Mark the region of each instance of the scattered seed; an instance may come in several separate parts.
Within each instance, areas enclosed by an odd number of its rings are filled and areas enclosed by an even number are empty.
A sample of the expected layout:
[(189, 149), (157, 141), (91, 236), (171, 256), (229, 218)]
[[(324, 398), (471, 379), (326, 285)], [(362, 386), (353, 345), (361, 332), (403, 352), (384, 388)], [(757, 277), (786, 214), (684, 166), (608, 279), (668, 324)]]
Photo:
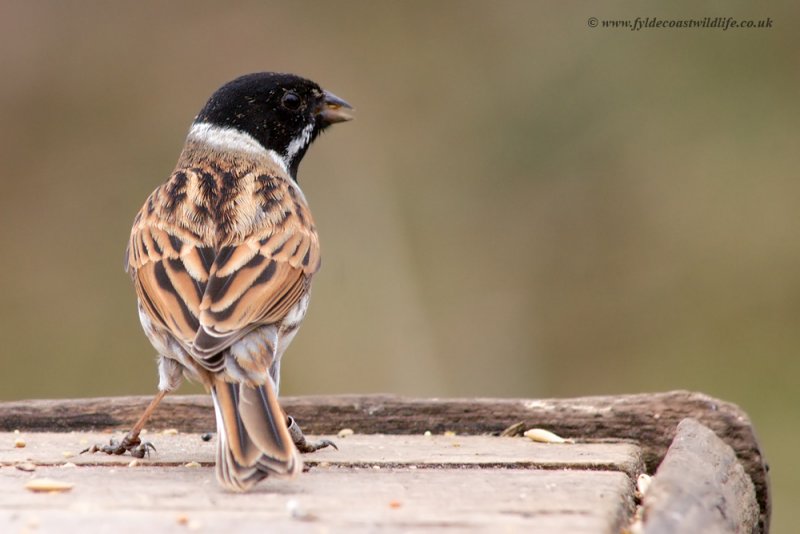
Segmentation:
[(34, 464), (30, 462), (23, 462), (25, 463), (20, 463), (15, 465), (16, 469), (27, 472), (31, 472), (35, 471), (37, 466)]
[(431, 431), (427, 430), (426, 430), (423, 435), (426, 437), (428, 437), (432, 436), (432, 435)]
[(373, 464), (372, 469), (376, 470), (380, 470), (381, 468), (381, 466), (379, 465), (374, 465)]
[(63, 464), (60, 466), (63, 468), (73, 468), (77, 467), (75, 463), (69, 462), (67, 462)]
[(185, 464), (184, 467), (191, 468), (196, 468), (201, 467), (201, 464), (200, 463), (195, 461), (192, 461)]
[(48, 492), (53, 493), (69, 491), (74, 487), (74, 484), (47, 478), (30, 479), (25, 485), (25, 488), (34, 492)]
[(20, 434), (20, 430), (16, 429), (12, 432), (16, 435), (19, 435)]
[(178, 524), (184, 526), (188, 525), (189, 521), (189, 520), (188, 516), (184, 514), (181, 514), (177, 516), (176, 520)]
[(396, 500), (391, 500), (389, 503), (389, 507), (392, 509), (397, 509), (401, 507), (402, 505), (402, 503), (400, 501)]
[(165, 435), (176, 435), (180, 432), (175, 428), (170, 428), (162, 431), (162, 434)]
[(136, 467), (140, 465), (140, 461), (137, 459), (133, 459), (128, 463), (128, 467), (131, 468)]
[(652, 481), (652, 477), (648, 475), (643, 473), (637, 477), (637, 495), (636, 495), (639, 499), (643, 498), (646, 493), (647, 492)]
[(74, 453), (69, 451), (64, 451), (63, 450), (62, 455), (64, 458), (70, 458), (74, 456)]
[(344, 428), (339, 431), (337, 435), (340, 438), (345, 438), (354, 434), (354, 430), (349, 428)]
[(452, 437), (456, 436), (456, 432), (452, 431), (445, 431), (443, 436)]
[(287, 511), (290, 517), (297, 520), (306, 521), (312, 521), (316, 519), (316, 516), (303, 508), (300, 503), (297, 499), (291, 499), (287, 501), (286, 506)]
[(549, 443), (566, 443), (571, 442), (571, 440), (567, 440), (547, 430), (538, 428), (528, 430), (523, 435), (536, 442)]
[(16, 438), (14, 442), (14, 446), (17, 448), (22, 448), (26, 447), (26, 443), (23, 439), (19, 438)]

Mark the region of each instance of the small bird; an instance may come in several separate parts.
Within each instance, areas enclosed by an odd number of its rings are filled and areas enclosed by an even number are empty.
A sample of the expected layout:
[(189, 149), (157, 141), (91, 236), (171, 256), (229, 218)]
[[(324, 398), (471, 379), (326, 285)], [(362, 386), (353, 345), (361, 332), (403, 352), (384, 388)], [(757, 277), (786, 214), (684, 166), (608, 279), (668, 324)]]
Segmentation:
[(242, 492), (267, 476), (294, 476), (303, 469), (299, 452), (311, 452), (334, 444), (327, 440), (308, 443), (296, 422), (285, 414), (278, 402), (281, 359), (306, 314), (312, 277), (320, 267), (319, 240), (311, 212), (297, 180), (298, 167), (311, 143), (330, 125), (352, 119), (350, 105), (313, 82), (295, 75), (266, 72), (244, 75), (224, 85), (213, 94), (193, 122), (177, 164), (169, 179), (149, 196), (135, 218), (124, 263), (134, 282), (141, 325), (158, 354), (159, 392), (124, 439), (86, 450), (143, 457), (153, 446), (138, 439), (146, 420), (164, 396), (178, 387), (184, 376), (204, 385), (213, 397), (217, 428), (216, 476), (222, 487)]

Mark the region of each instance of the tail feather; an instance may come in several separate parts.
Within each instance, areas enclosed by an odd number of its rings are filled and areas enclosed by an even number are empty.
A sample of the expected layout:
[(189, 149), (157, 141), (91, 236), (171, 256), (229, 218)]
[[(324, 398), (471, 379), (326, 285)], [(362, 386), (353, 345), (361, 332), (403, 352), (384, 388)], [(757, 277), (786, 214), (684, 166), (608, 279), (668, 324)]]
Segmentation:
[(271, 476), (291, 477), (302, 471), (302, 461), (286, 425), (286, 418), (279, 404), (270, 379), (262, 386), (249, 387), (245, 385), (228, 383), (220, 379), (213, 385), (212, 392), (217, 422), (218, 437), (216, 471), (217, 478), (222, 485), (235, 491), (245, 491), (264, 478)]

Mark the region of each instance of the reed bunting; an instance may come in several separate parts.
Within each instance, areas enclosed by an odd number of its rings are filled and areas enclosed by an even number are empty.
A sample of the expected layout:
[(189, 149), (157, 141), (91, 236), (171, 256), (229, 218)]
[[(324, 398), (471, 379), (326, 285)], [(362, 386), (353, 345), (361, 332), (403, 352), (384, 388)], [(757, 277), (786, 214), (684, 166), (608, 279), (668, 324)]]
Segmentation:
[(216, 476), (224, 487), (241, 492), (267, 476), (294, 476), (303, 469), (300, 454), (334, 444), (326, 440), (308, 442), (293, 418), (286, 416), (278, 401), (282, 355), (298, 331), (307, 310), (312, 277), (320, 267), (319, 241), (313, 218), (297, 179), (298, 166), (312, 142), (330, 125), (352, 119), (350, 105), (313, 82), (291, 74), (257, 73), (235, 78), (214, 93), (194, 120), (177, 164), (169, 179), (149, 196), (135, 218), (124, 262), (134, 282), (142, 327), (158, 353), (159, 393), (123, 440), (91, 447), (88, 451), (144, 456), (152, 446), (138, 438), (145, 422), (162, 398), (178, 387), (184, 376), (203, 384), (213, 397), (217, 428)]

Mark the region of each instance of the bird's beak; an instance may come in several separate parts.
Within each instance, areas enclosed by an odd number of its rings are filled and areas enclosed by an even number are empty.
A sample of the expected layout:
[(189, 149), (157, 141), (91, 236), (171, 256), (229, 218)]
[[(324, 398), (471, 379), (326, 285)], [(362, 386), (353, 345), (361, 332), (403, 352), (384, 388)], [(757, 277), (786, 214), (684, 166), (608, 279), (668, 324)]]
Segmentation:
[(352, 120), (354, 115), (350, 114), (353, 110), (352, 106), (344, 100), (331, 93), (328, 91), (324, 91), (324, 100), (317, 114), (326, 125)]

